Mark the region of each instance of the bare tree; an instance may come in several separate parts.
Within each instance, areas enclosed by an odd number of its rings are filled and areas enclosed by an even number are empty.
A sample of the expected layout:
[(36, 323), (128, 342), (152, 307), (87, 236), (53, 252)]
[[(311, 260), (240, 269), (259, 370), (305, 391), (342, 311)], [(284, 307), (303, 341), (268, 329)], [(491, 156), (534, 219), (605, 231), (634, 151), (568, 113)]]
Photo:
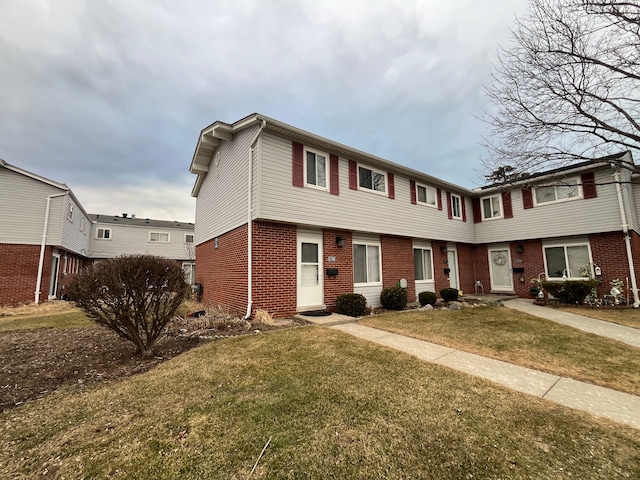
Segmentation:
[(168, 322), (172, 319), (183, 300), (189, 296), (190, 290), (180, 266), (172, 260), (146, 255), (132, 255), (102, 261), (89, 267), (78, 274), (69, 285), (69, 293), (78, 306), (94, 321), (111, 329), (123, 338), (132, 341), (141, 355), (151, 355), (153, 346)]
[[(492, 84), (486, 90), (492, 106), (484, 115), (491, 128), (491, 135), (485, 142), (490, 154), (482, 162), (488, 178), (499, 177), (507, 166), (509, 174), (532, 173), (568, 165), (577, 161), (593, 160), (612, 161), (604, 157), (612, 154), (640, 148), (640, 2), (608, 0), (531, 0), (529, 16), (517, 20), (513, 35), (516, 44), (511, 48), (500, 52), (499, 62), (492, 70)], [(635, 166), (628, 162), (619, 166), (635, 170)]]

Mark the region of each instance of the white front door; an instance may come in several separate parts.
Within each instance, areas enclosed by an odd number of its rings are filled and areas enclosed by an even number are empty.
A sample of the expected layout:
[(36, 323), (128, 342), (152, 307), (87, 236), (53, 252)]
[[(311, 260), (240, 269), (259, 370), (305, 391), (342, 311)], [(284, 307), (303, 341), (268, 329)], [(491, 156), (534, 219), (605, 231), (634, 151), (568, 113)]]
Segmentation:
[(49, 290), (48, 299), (55, 299), (57, 295), (58, 281), (59, 270), (60, 258), (60, 254), (53, 254), (51, 273)]
[(323, 265), (322, 232), (317, 232), (299, 231), (297, 243), (297, 309), (301, 311), (325, 308), (324, 300), (323, 279)]
[(449, 278), (450, 288), (454, 288), (459, 290), (460, 286), (459, 285), (458, 268), (457, 253), (455, 249), (449, 249), (447, 252), (448, 267), (449, 271)]
[(510, 252), (508, 246), (496, 246), (488, 248), (491, 284), (491, 291), (498, 291), (513, 292), (514, 288), (511, 266)]

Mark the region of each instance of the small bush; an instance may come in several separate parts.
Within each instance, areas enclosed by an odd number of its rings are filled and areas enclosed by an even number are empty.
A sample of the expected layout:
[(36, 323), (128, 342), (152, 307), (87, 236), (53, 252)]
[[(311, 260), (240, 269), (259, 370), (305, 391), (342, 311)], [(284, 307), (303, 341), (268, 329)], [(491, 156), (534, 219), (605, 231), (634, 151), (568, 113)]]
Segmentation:
[(561, 303), (572, 304), (583, 304), (586, 296), (590, 294), (593, 288), (597, 287), (601, 283), (596, 279), (587, 279), (583, 280), (548, 281), (542, 281), (542, 288), (559, 300)]
[(428, 304), (434, 306), (437, 300), (437, 296), (434, 292), (426, 291), (424, 292), (420, 292), (419, 295), (419, 303), (423, 306), (427, 305)]
[(402, 288), (397, 286), (390, 287), (384, 288), (381, 292), (380, 300), (383, 308), (393, 310), (402, 310), (406, 307), (407, 301), (407, 294), (406, 290)]
[(455, 288), (445, 288), (440, 290), (440, 294), (443, 300), (446, 302), (456, 301), (458, 298), (459, 294), (459, 290)]
[(336, 302), (337, 312), (340, 314), (356, 317), (361, 317), (367, 312), (367, 302), (365, 297), (361, 294), (349, 293), (342, 294), (337, 297)]

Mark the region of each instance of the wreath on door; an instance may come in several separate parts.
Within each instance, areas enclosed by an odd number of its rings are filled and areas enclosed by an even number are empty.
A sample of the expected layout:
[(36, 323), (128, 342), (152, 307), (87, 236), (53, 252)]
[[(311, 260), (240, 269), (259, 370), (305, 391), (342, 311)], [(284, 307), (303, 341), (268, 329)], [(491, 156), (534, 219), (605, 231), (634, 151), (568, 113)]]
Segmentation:
[(497, 253), (493, 258), (494, 263), (499, 266), (502, 266), (506, 264), (507, 260), (506, 256), (500, 253)]

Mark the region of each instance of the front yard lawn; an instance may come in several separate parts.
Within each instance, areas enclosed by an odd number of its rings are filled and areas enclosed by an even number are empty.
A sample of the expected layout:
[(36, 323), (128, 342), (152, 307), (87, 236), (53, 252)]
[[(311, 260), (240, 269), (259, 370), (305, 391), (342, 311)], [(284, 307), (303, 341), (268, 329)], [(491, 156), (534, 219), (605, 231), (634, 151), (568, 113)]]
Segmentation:
[(506, 308), (479, 307), (453, 311), (438, 310), (393, 313), (363, 318), (359, 323), (369, 326), (519, 365), (633, 394), (640, 395), (640, 350), (624, 344)]
[[(207, 343), (162, 364), (149, 372), (80, 393), (64, 389), (0, 414), (0, 478), (14, 478), (247, 479), (259, 458), (251, 479), (293, 478), (318, 479), (383, 478), (387, 479), (536, 478), (558, 479), (575, 478), (603, 479), (640, 478), (640, 431), (496, 386), (492, 384), (326, 328), (304, 327)], [(405, 315), (389, 315), (386, 320), (410, 321)]]

